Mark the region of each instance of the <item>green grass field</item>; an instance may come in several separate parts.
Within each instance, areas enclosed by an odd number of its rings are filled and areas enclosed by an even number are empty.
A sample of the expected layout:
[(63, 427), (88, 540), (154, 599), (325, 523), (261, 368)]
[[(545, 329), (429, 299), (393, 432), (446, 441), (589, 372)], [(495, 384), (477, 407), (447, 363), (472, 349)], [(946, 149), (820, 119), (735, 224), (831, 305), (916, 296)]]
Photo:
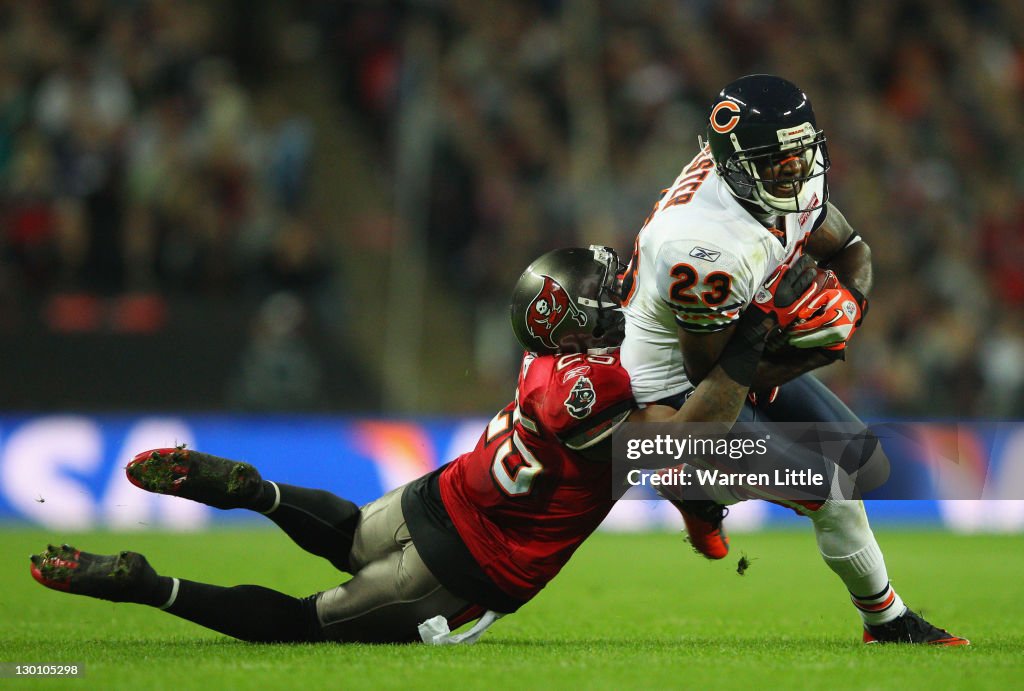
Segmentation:
[[(254, 582), (300, 596), (331, 586), (339, 579), (332, 567), (302, 552), (274, 530), (227, 531), (199, 534), (89, 534), (69, 536), (9, 528), (0, 532), (0, 662), (85, 664), (85, 679), (0, 681), (0, 685), (148, 689), (301, 688), (551, 688), (580, 690), (598, 688), (1009, 688), (1024, 676), (1024, 536), (959, 536), (936, 532), (878, 532), (893, 582), (906, 601), (933, 621), (974, 640), (969, 650), (860, 645), (859, 622), (838, 579), (819, 561), (811, 530), (734, 535), (734, 554), (722, 562), (710, 563), (692, 553), (679, 535), (597, 535), (583, 547), (558, 579), (520, 612), (497, 623), (476, 646), (259, 645), (240, 643), (153, 609), (91, 600), (46, 590), (30, 579), (28, 556), (51, 542), (67, 541), (88, 551), (109, 552), (127, 548), (144, 553), (161, 573), (226, 585)], [(741, 552), (754, 560), (745, 576), (735, 573)]]

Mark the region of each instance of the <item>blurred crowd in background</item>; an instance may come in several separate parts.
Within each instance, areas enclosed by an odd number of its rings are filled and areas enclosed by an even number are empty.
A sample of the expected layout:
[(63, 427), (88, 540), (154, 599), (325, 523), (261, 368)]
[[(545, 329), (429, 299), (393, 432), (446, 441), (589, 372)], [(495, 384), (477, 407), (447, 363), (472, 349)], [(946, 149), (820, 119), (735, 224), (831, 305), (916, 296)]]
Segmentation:
[[(869, 316), (853, 342), (849, 361), (821, 375), (854, 409), (866, 415), (1021, 417), (1024, 412), (1024, 51), (1024, 5), (1016, 0), (721, 0), (608, 0), (594, 4), (593, 66), (607, 124), (607, 169), (589, 191), (595, 205), (605, 205), (615, 221), (612, 243), (625, 257), (651, 205), (697, 151), (696, 138), (705, 129), (706, 105), (722, 86), (743, 73), (768, 72), (788, 77), (808, 93), (830, 142), (832, 199), (874, 249), (875, 283)], [(461, 295), (493, 296), (488, 309), (499, 309), (515, 276), (530, 259), (552, 247), (608, 241), (574, 214), (572, 169), (573, 104), (567, 101), (573, 56), (566, 51), (567, 12), (580, 11), (580, 2), (438, 2), (427, 15), (443, 36), (440, 76), (443, 120), (432, 190), (430, 244)], [(366, 8), (363, 22), (381, 30), (349, 45), (346, 61), (359, 75), (348, 102), (378, 124), (393, 112), (394, 99), (381, 96), (395, 80), (381, 70), (382, 56), (397, 50), (400, 9)]]
[(250, 92), (239, 83), (240, 66), (221, 50), (223, 16), (200, 4), (167, 1), (119, 2), (89, 0), (76, 2), (11, 2), (0, 4), (0, 123), (0, 177), (3, 181), (4, 253), (18, 276), (4, 275), (6, 292), (81, 289), (101, 294), (158, 290), (161, 294), (186, 293), (208, 294), (314, 285), (331, 270), (317, 258), (315, 222), (307, 206), (305, 181), (312, 142), (309, 124), (282, 105), (278, 112), (256, 114)]
[[(332, 291), (336, 267), (324, 251), (323, 222), (306, 194), (314, 132), (307, 118), (272, 96), (255, 102), (268, 74), (259, 37), (242, 4), (179, 2), (174, 0), (38, 2), (29, 0), (0, 3), (0, 287), (8, 333), (31, 327), (36, 316), (56, 335), (115, 334), (107, 343), (130, 361), (136, 341), (116, 337), (174, 332), (175, 304), (200, 299), (251, 311), (251, 339), (241, 342), (235, 378), (223, 384), (224, 397), (204, 404), (267, 407), (316, 406), (320, 365), (294, 336)], [(208, 335), (213, 343), (221, 338), (214, 309)], [(164, 371), (170, 363), (152, 362), (150, 370)]]
[[(505, 316), (507, 290), (528, 262), (551, 247), (597, 243), (614, 245), (625, 259), (651, 205), (696, 152), (711, 95), (738, 75), (766, 71), (787, 77), (807, 91), (830, 144), (832, 199), (874, 249), (875, 283), (868, 318), (852, 343), (849, 359), (821, 375), (862, 416), (1021, 417), (1024, 412), (1024, 123), (1024, 5), (1017, 0), (443, 0), (412, 2), (295, 2), (279, 28), (252, 26), (258, 2), (197, 3), (166, 0), (34, 2), (0, 2), (0, 303), (43, 295), (55, 320), (54, 296), (124, 296), (252, 299), (253, 310), (293, 333), (306, 311), (331, 323), (329, 303), (346, 292), (343, 267), (334, 257), (357, 243), (357, 229), (324, 216), (309, 193), (317, 138), (337, 122), (314, 122), (275, 95), (268, 78), (274, 53), (260, 43), (301, 24), (317, 34), (311, 57), (327, 76), (324, 86), (374, 145), (373, 185), (394, 185), (396, 133), (404, 95), (420, 54), (409, 54), (409, 25), (432, 36), (437, 69), (428, 76), (437, 96), (425, 228), (432, 276), (466, 315), (482, 383), (492, 369), (515, 370), (515, 354)], [(259, 396), (260, 384), (242, 378), (228, 388), (227, 405)], [(307, 407), (326, 398), (274, 396), (280, 407)], [(351, 319), (360, 320), (359, 305), (346, 305)], [(378, 216), (394, 213), (384, 199)]]

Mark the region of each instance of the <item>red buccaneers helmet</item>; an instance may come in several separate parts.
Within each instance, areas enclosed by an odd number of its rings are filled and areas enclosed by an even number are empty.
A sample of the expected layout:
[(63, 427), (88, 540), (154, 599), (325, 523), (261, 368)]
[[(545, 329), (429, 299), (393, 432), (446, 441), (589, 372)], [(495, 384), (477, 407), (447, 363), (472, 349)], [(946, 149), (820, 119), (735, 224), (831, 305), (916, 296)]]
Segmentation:
[(551, 251), (534, 261), (524, 272), (516, 283), (510, 303), (510, 317), (516, 337), (525, 349), (539, 354), (582, 352), (592, 349), (618, 346), (623, 338), (624, 318), (620, 310), (619, 279), (622, 267), (614, 250), (607, 247), (591, 246), (587, 248), (570, 248)]

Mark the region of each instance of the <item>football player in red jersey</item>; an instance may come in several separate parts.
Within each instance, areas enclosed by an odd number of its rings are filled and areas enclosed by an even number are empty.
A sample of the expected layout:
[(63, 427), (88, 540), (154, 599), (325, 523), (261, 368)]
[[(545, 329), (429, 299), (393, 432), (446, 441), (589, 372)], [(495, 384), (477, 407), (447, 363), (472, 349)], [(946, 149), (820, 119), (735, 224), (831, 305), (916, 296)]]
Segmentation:
[[(681, 409), (652, 405), (639, 410), (615, 348), (621, 340), (623, 320), (619, 307), (619, 261), (611, 249), (595, 247), (552, 251), (534, 262), (518, 280), (511, 303), (512, 327), (525, 349), (515, 398), (491, 420), (474, 449), (442, 467), (361, 507), (330, 493), (263, 480), (254, 466), (183, 448), (156, 449), (138, 454), (127, 466), (127, 479), (144, 490), (191, 499), (222, 509), (243, 508), (264, 513), (305, 550), (354, 575), (343, 585), (300, 599), (256, 585), (224, 587), (158, 575), (142, 555), (128, 551), (106, 557), (54, 545), (31, 559), (32, 577), (49, 588), (120, 602), (146, 604), (246, 641), (451, 642), (474, 639), (498, 617), (517, 610), (547, 585), (613, 506), (610, 438), (623, 421), (734, 422), (747, 394), (770, 328), (785, 315), (785, 307), (814, 289), (812, 269), (785, 270), (772, 289), (774, 300), (744, 316), (717, 364)], [(480, 622), (467, 634), (453, 636), (449, 631), (478, 617)]]

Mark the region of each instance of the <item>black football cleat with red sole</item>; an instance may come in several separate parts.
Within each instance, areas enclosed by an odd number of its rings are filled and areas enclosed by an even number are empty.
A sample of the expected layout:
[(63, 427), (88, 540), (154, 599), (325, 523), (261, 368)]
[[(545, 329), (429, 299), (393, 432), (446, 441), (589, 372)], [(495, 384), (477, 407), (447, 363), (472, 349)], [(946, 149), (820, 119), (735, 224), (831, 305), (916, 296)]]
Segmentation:
[(31, 574), (36, 581), (48, 588), (117, 602), (148, 602), (158, 587), (158, 575), (141, 554), (125, 551), (109, 556), (90, 554), (65, 544), (59, 547), (49, 545), (43, 553), (30, 556)]
[(220, 509), (249, 508), (261, 497), (263, 481), (257, 469), (250, 464), (223, 458), (181, 447), (148, 450), (137, 455), (126, 465), (126, 474), (129, 481), (136, 486), (149, 492), (182, 497)]
[(863, 636), (863, 642), (867, 644), (886, 643), (909, 644), (917, 644), (943, 647), (971, 645), (969, 640), (952, 634), (931, 624), (919, 615), (908, 608), (903, 615), (889, 622), (879, 625), (865, 625)]

